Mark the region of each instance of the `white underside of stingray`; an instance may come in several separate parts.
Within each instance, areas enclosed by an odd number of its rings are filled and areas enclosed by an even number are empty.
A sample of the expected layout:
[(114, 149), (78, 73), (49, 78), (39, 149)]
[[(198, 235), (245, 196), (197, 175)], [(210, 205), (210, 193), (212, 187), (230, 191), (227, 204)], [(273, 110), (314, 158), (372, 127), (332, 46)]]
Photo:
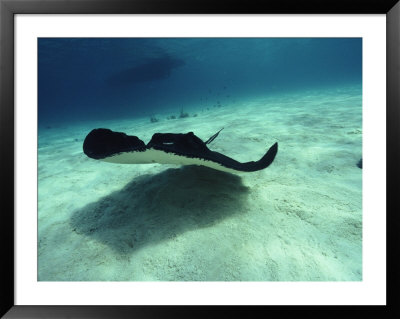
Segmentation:
[(127, 152), (123, 153), (114, 155), (100, 160), (102, 161), (111, 163), (126, 164), (144, 164), (155, 163), (164, 164), (187, 165), (199, 165), (204, 166), (221, 171), (232, 173), (237, 173), (237, 170), (232, 169), (225, 167), (219, 163), (208, 160), (197, 158), (183, 157), (183, 156), (165, 152), (153, 149), (147, 149), (146, 151), (138, 152), (139, 151)]

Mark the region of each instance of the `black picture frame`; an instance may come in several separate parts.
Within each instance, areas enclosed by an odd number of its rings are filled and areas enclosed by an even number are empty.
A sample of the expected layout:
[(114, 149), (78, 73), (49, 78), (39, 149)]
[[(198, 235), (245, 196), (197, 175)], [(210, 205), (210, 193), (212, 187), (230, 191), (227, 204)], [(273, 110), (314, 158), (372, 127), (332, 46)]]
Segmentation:
[[(219, 316), (224, 317), (230, 314), (241, 317), (249, 315), (269, 315), (279, 317), (294, 316), (298, 317), (323, 315), (325, 317), (346, 318), (365, 314), (377, 318), (385, 318), (400, 317), (396, 289), (399, 283), (398, 268), (396, 257), (396, 245), (399, 241), (397, 227), (399, 207), (396, 196), (399, 177), (397, 167), (399, 162), (400, 110), (399, 52), (400, 44), (400, 3), (396, 0), (290, 0), (225, 2), (221, 1), (141, 0), (54, 0), (48, 1), (30, 0), (0, 0), (0, 57), (1, 61), (0, 90), (0, 178), (2, 186), (0, 193), (1, 213), (1, 281), (0, 314), (6, 318), (108, 318), (201, 317)], [(128, 13), (143, 14), (147, 13), (160, 14), (215, 14), (219, 13), (272, 14), (385, 14), (387, 23), (386, 43), (387, 55), (387, 141), (387, 212), (387, 306), (245, 306), (241, 307), (209, 306), (31, 306), (15, 305), (14, 300), (14, 123), (14, 14), (61, 14), (113, 14)]]

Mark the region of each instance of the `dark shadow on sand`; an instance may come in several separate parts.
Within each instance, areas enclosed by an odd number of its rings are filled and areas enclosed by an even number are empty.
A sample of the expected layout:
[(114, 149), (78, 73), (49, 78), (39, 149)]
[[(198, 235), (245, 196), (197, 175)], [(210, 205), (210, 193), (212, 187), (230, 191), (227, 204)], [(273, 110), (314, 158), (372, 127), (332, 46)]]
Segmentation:
[(177, 169), (170, 169), (155, 175), (146, 175), (136, 178), (120, 190), (109, 195), (74, 212), (70, 220), (71, 230), (89, 237), (109, 246), (119, 254), (128, 254), (142, 247), (166, 240), (171, 240), (179, 234), (191, 230), (211, 226), (226, 218), (246, 211), (247, 196), (249, 192), (248, 187), (244, 186), (239, 176), (218, 171), (200, 166), (185, 166)]

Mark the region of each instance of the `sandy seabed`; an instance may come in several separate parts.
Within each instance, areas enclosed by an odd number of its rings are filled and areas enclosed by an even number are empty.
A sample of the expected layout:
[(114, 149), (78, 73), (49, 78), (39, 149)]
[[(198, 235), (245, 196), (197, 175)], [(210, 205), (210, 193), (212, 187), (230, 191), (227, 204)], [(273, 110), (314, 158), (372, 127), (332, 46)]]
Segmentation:
[[(70, 126), (57, 126), (39, 130), (38, 164), (38, 280), (45, 281), (362, 281), (362, 170), (356, 165), (362, 155), (362, 97), (360, 88), (344, 88), (236, 101), (219, 107), (191, 111), (188, 118), (166, 120), (167, 114), (158, 114), (159, 122), (151, 123), (149, 118), (134, 118), (115, 121), (85, 122)], [(179, 166), (155, 164), (137, 165), (111, 164), (90, 159), (83, 154), (82, 145), (86, 134), (99, 126), (137, 136), (147, 143), (155, 132), (185, 133), (192, 131), (204, 141), (224, 126), (224, 129), (208, 148), (244, 162), (259, 159), (274, 142), (280, 143), (276, 160), (266, 169), (251, 173), (230, 174), (199, 166)]]

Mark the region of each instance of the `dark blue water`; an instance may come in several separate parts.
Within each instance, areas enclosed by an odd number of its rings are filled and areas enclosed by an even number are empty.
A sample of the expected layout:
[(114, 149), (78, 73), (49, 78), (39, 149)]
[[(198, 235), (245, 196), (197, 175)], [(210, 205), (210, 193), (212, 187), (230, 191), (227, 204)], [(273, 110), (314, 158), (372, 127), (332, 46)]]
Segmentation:
[(139, 116), (146, 116), (167, 110), (175, 112), (193, 105), (200, 107), (211, 106), (219, 101), (221, 105), (229, 107), (229, 102), (237, 98), (274, 95), (294, 91), (362, 84), (362, 38), (356, 38), (195, 38), (40, 38), (38, 42), (38, 94), (39, 122), (40, 126), (88, 120), (112, 119)]

